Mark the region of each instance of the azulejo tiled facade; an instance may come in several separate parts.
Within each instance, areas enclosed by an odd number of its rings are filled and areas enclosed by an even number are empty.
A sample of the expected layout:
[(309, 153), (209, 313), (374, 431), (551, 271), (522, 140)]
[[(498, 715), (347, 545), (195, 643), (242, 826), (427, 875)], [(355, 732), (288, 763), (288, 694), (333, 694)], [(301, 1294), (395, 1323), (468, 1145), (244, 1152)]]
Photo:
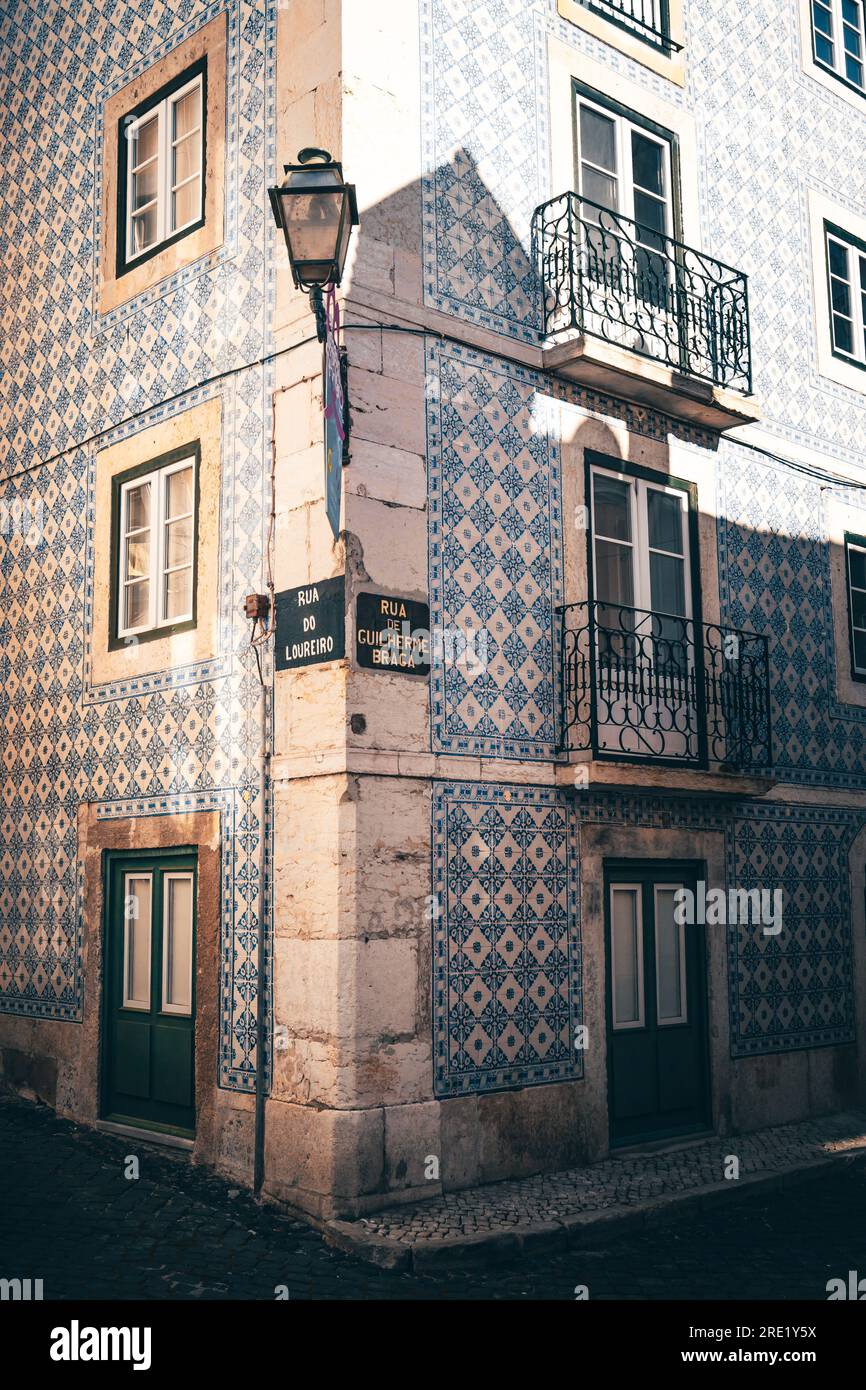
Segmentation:
[[(700, 166), (697, 172), (704, 246), (728, 264), (743, 267), (750, 277), (756, 392), (769, 427), (762, 450), (706, 440), (706, 469), (716, 477), (719, 585), (722, 621), (768, 636), (775, 775), (782, 783), (843, 790), (866, 788), (866, 707), (838, 698), (826, 498), (828, 490), (864, 512), (863, 493), (784, 460), (784, 442), (810, 445), (818, 471), (854, 463), (866, 416), (866, 397), (818, 374), (806, 186), (817, 179), (861, 213), (866, 197), (862, 170), (848, 167), (852, 129), (862, 129), (866, 117), (808, 80), (802, 69), (796, 5), (779, 1), (775, 21), (697, 0), (686, 6), (689, 76), (683, 91), (558, 16), (555, 0), (476, 6), (461, 0), (423, 0), (422, 13), (425, 142), (424, 213), (425, 298), (430, 306), (520, 340), (537, 341), (539, 292), (532, 275), (530, 221), (533, 208), (550, 193), (550, 125), (571, 115), (550, 110), (546, 42), (551, 34), (574, 50), (576, 71), (582, 54), (627, 77), (635, 87), (697, 116)], [(431, 350), (428, 412), (431, 605), (439, 621), (498, 632), (495, 660), (487, 671), (435, 671), (431, 685), (432, 747), (443, 752), (544, 759), (557, 756), (549, 734), (557, 719), (558, 667), (550, 617), (562, 587), (561, 451), (552, 401), (571, 397), (577, 409), (599, 417), (622, 418), (621, 406), (515, 372), (504, 363), (438, 347)], [(847, 855), (860, 820), (854, 812), (796, 811), (781, 801), (752, 814), (718, 816), (729, 837), (728, 883), (752, 887), (770, 872), (791, 903), (792, 925), (782, 942), (749, 933), (731, 941), (729, 957), (731, 1052), (734, 1057), (851, 1042), (855, 1034)], [(647, 411), (628, 425), (636, 436), (663, 433), (671, 424)], [(541, 461), (545, 489), (521, 510), (519, 500)], [(462, 1045), (461, 1003), (454, 1001), (452, 1050)], [(530, 564), (539, 545), (545, 557), (543, 579)], [(519, 392), (509, 413), (502, 382)], [(488, 516), (490, 484), (502, 506)], [(751, 98), (759, 71), (761, 105)]]
[[(866, 394), (821, 376), (809, 196), (820, 189), (866, 217), (864, 171), (850, 160), (850, 126), (866, 117), (805, 72), (795, 0), (770, 0), (767, 15), (733, 0), (685, 0), (684, 82), (638, 60), (596, 14), (587, 28), (556, 0), (410, 0), (384, 7), (255, 0), (9, 0), (0, 17), (0, 500), (40, 523), (0, 537), (0, 1066), (57, 1073), (53, 1101), (88, 1120), (107, 1117), (98, 1090), (104, 927), (100, 884), (126, 850), (194, 852), (214, 910), (198, 960), (212, 1013), (195, 1019), (197, 1155), (247, 1179), (262, 1139), (271, 1194), (323, 1216), (430, 1194), (417, 1155), (440, 1155), (442, 1187), (566, 1166), (602, 1155), (612, 1142), (614, 1054), (644, 1026), (614, 990), (614, 940), (646, 950), (645, 1002), (658, 1019), (656, 890), (705, 876), (726, 890), (782, 892), (783, 929), (708, 923), (692, 955), (694, 1009), (665, 1021), (695, 1032), (688, 1074), (707, 1083), (686, 1128), (757, 1129), (771, 1112), (784, 1120), (852, 1101), (863, 1072), (866, 701), (843, 648), (842, 529), (866, 533), (866, 499), (858, 469)], [(748, 275), (755, 399), (650, 363), (639, 341), (556, 343), (542, 337), (542, 291), (530, 233), (534, 208), (573, 182), (575, 82), (584, 82), (675, 147), (689, 244)], [(694, 680), (698, 755), (627, 759), (597, 737), (567, 748), (562, 608), (598, 598), (591, 466), (632, 481), (633, 518), (655, 484), (681, 500), (684, 581), (701, 600), (678, 618), (746, 629), (767, 638), (774, 768), (736, 756), (739, 684), (720, 720), (735, 756), (722, 758), (701, 744), (710, 703), (695, 654), (665, 673)], [(217, 233), (134, 296), (104, 277), (119, 94), (215, 26), (225, 35), (225, 168)], [(105, 499), (146, 437), (172, 440), (135, 464), (169, 456), (188, 412), (197, 412), (210, 522), (209, 624), (165, 663), (108, 637)], [(325, 516), (319, 341), (282, 258), (267, 189), (300, 148), (326, 144), (340, 153), (362, 209), (341, 291), (352, 437), (337, 539)], [(274, 672), (266, 642), (260, 674), (242, 604), (247, 594), (295, 592), (344, 575), (346, 658)], [(430, 601), (431, 678), (356, 659), (358, 593)], [(630, 891), (635, 920), (614, 917), (615, 886)], [(256, 1047), (263, 1002), (274, 1046)], [(252, 1105), (261, 1058), (267, 1103)], [(269, 991), (258, 976), (263, 932)], [(752, 421), (725, 438), (719, 422)]]
[(433, 788), (433, 882), (439, 909), (434, 919), (433, 1019), (436, 1094), (444, 1096), (503, 1089), (582, 1076), (582, 983), (577, 854), (574, 815), (561, 799), (547, 790), (460, 783)]
[[(4, 267), (0, 420), (7, 503), (16, 498), (46, 519), (38, 540), (14, 533), (3, 537), (2, 720), (4, 730), (0, 985), (3, 1010), (39, 1018), (82, 1019), (82, 886), (77, 867), (77, 822), (80, 803), (96, 803), (104, 817), (170, 814), (184, 808), (219, 810), (225, 839), (219, 1081), (225, 1086), (249, 1090), (255, 1077), (256, 945), (260, 923), (259, 861), (263, 810), (260, 799), (261, 695), (239, 608), (244, 594), (260, 586), (270, 416), (267, 351), (272, 294), (265, 215), (267, 178), (273, 167), (275, 6), (243, 3), (92, 4), (73, 7), (17, 0), (0, 17), (3, 107), (0, 189)], [(96, 451), (217, 394), (223, 406), (223, 469), (219, 649), (214, 661), (96, 685), (91, 678), (93, 581), (94, 459)], [(222, 250), (105, 316), (97, 309), (102, 112), (106, 98), (218, 15), (225, 15), (227, 38), (226, 240)]]
[(433, 745), (443, 750), (522, 758), (552, 757), (557, 744), (556, 693), (552, 680), (554, 611), (561, 598), (559, 464), (544, 400), (530, 374), (476, 354), (436, 346), (429, 349), (428, 434), (430, 506), (430, 597), (434, 622), (463, 643), (468, 658), (456, 664), (440, 652), (431, 683)]
[(853, 836), (862, 825), (862, 815), (839, 810), (786, 807), (781, 812), (757, 807), (741, 811), (730, 827), (728, 849), (728, 886), (780, 894), (783, 929), (777, 936), (750, 926), (729, 926), (731, 1048), (733, 1057), (851, 1042), (856, 1038), (848, 858)]

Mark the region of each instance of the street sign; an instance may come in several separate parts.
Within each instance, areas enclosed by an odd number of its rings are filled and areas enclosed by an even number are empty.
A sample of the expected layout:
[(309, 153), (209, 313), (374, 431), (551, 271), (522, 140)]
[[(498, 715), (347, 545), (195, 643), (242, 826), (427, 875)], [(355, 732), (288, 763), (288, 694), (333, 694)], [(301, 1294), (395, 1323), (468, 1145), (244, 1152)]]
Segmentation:
[(356, 602), (356, 658), (361, 668), (400, 674), (428, 676), (430, 669), (429, 607), (424, 603), (389, 594), (359, 593)]
[(345, 577), (341, 575), (277, 593), (275, 597), (276, 609), (275, 664), (276, 670), (288, 670), (340, 659), (345, 656)]

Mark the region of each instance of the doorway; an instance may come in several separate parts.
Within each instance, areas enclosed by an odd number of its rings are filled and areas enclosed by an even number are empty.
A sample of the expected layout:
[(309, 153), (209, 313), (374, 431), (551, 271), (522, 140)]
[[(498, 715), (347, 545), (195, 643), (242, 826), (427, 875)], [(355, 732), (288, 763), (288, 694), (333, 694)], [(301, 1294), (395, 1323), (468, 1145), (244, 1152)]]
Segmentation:
[(677, 891), (683, 887), (695, 893), (699, 870), (693, 865), (655, 861), (651, 863), (621, 863), (605, 868), (608, 1077), (610, 1140), (612, 1147), (703, 1131), (709, 1127), (711, 1117), (708, 1052), (705, 927), (677, 921)]
[(196, 855), (189, 851), (106, 853), (105, 873), (105, 989), (102, 1109), (103, 1118), (190, 1137), (195, 1133), (195, 1035)]

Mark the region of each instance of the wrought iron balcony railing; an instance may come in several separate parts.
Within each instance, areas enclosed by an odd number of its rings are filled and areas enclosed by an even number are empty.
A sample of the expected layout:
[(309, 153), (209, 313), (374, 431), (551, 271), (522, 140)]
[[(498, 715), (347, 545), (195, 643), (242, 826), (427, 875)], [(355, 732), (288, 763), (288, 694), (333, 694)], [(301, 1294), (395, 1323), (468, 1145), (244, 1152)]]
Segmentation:
[(682, 46), (672, 41), (670, 35), (669, 7), (668, 0), (581, 0), (585, 7), (620, 25), (645, 41), (668, 52), (680, 51)]
[(745, 771), (767, 771), (772, 764), (767, 637), (717, 624), (697, 624), (690, 619), (600, 602), (583, 602), (559, 609), (562, 674), (562, 748), (589, 751), (598, 758), (660, 762)]
[(533, 218), (533, 250), (542, 285), (544, 333), (549, 338), (573, 329), (603, 339), (663, 363), (684, 374), (751, 393), (751, 357), (746, 276), (707, 255), (570, 191), (538, 207)]

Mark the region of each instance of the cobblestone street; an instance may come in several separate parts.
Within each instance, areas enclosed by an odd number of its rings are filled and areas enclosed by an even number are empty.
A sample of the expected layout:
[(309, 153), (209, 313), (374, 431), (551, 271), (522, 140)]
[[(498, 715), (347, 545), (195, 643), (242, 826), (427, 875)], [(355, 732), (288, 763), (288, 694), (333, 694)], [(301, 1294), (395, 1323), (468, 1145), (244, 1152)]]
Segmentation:
[(381, 1270), (333, 1250), (309, 1227), (253, 1202), (247, 1194), (170, 1153), (140, 1147), (141, 1177), (133, 1182), (124, 1177), (124, 1160), (132, 1147), (128, 1140), (89, 1131), (57, 1119), (47, 1108), (3, 1097), (0, 1101), (0, 1277), (43, 1279), (45, 1299), (143, 1298), (274, 1299), (277, 1286), (286, 1285), (292, 1299), (573, 1299), (575, 1285), (587, 1284), (590, 1298), (667, 1298), (826, 1299), (826, 1281), (856, 1269), (866, 1274), (866, 1165), (838, 1165), (796, 1188), (706, 1212), (685, 1212), (659, 1228), (616, 1238), (601, 1248), (531, 1256), (510, 1266), (493, 1260), (483, 1268), (420, 1276)]

